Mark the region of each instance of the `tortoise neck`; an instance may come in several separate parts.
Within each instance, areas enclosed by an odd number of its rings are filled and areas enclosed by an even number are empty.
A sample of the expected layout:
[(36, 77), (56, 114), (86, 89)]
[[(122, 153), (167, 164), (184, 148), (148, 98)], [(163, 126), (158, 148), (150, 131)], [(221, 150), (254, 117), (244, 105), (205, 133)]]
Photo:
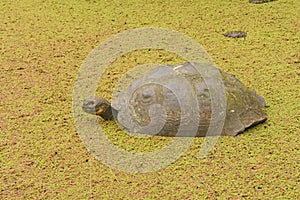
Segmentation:
[(100, 116), (105, 120), (113, 120), (115, 116), (115, 119), (117, 115), (117, 111), (111, 107), (111, 105), (109, 105), (109, 107), (104, 111), (106, 112), (103, 112)]

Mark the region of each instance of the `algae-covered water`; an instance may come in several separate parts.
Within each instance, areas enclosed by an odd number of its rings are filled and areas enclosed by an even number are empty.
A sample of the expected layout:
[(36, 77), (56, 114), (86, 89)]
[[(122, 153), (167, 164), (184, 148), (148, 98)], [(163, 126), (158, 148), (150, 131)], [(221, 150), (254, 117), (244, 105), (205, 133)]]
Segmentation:
[[(177, 1), (124, 1), (86, 1), (81, 0), (53, 1), (33, 0), (13, 1), (1, 0), (0, 5), (0, 80), (1, 84), (0, 119), (0, 160), (1, 166), (0, 199), (296, 199), (300, 198), (299, 189), (299, 125), (300, 91), (299, 87), (300, 59), (300, 2), (296, 0), (279, 0), (262, 4), (250, 4), (247, 0)], [(269, 117), (267, 121), (235, 137), (220, 137), (210, 155), (199, 160), (199, 149), (203, 142), (203, 138), (196, 138), (188, 150), (177, 160), (167, 167), (156, 172), (130, 174), (110, 168), (94, 158), (84, 146), (75, 128), (72, 110), (72, 96), (73, 88), (79, 68), (90, 51), (103, 41), (115, 34), (131, 28), (159, 27), (177, 31), (190, 37), (202, 45), (220, 69), (234, 75), (247, 86), (253, 88), (266, 100), (268, 107), (266, 111)], [(179, 63), (184, 60), (177, 55), (161, 50), (146, 50), (132, 52), (116, 60), (107, 70), (98, 88), (97, 94), (110, 99), (113, 88), (121, 76), (134, 66), (148, 63)], [(108, 132), (108, 138), (116, 145), (128, 151), (152, 151), (168, 143), (170, 138), (157, 137), (135, 140), (123, 134), (114, 122), (99, 121)], [(246, 31), (248, 37), (237, 39), (223, 37), (226, 31)]]

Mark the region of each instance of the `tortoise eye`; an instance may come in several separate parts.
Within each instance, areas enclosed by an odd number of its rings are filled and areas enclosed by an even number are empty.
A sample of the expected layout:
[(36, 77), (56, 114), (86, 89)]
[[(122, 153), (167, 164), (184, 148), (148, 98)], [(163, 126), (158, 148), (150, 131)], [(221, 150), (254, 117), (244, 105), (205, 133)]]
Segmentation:
[(96, 103), (92, 100), (85, 100), (83, 103), (83, 105), (88, 106), (94, 105)]

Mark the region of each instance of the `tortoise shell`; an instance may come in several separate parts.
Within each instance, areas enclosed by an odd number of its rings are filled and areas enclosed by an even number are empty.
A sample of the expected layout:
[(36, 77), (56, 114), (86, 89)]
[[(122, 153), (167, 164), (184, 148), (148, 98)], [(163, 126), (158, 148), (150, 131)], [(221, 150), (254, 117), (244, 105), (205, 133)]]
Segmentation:
[(222, 35), (226, 36), (224, 37), (235, 38), (245, 38), (246, 37), (246, 33), (242, 31), (232, 31), (228, 32)]
[(275, 1), (277, 0), (249, 0), (249, 3), (256, 4), (261, 4), (270, 2)]
[[(210, 126), (214, 127), (221, 126), (221, 135), (234, 136), (242, 132), (246, 129), (267, 119), (267, 115), (263, 109), (265, 106), (265, 101), (261, 96), (257, 95), (255, 91), (244, 86), (240, 81), (230, 74), (223, 72), (212, 66), (207, 64), (191, 63), (189, 62), (178, 65), (172, 65), (160, 66), (141, 77), (133, 81), (125, 90), (120, 92), (113, 98), (112, 107), (116, 114), (115, 118), (122, 127), (133, 133), (145, 133), (166, 136), (196, 136), (201, 137), (206, 136), (208, 130)], [(223, 98), (223, 109), (219, 109), (213, 116), (213, 98), (222, 93), (221, 98)], [(210, 76), (210, 74), (219, 74), (220, 82), (216, 81), (216, 76)], [(224, 115), (223, 124), (221, 119), (219, 115)], [(218, 132), (211, 135), (220, 135)], [(216, 90), (212, 91), (213, 87)]]

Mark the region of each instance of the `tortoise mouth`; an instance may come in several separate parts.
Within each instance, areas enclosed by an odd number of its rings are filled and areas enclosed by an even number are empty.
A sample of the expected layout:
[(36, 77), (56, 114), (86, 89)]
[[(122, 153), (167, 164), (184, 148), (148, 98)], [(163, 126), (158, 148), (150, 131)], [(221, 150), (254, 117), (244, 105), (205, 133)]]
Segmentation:
[(83, 105), (82, 108), (85, 112), (92, 114), (94, 114), (98, 113), (99, 109), (95, 108), (95, 107)]

